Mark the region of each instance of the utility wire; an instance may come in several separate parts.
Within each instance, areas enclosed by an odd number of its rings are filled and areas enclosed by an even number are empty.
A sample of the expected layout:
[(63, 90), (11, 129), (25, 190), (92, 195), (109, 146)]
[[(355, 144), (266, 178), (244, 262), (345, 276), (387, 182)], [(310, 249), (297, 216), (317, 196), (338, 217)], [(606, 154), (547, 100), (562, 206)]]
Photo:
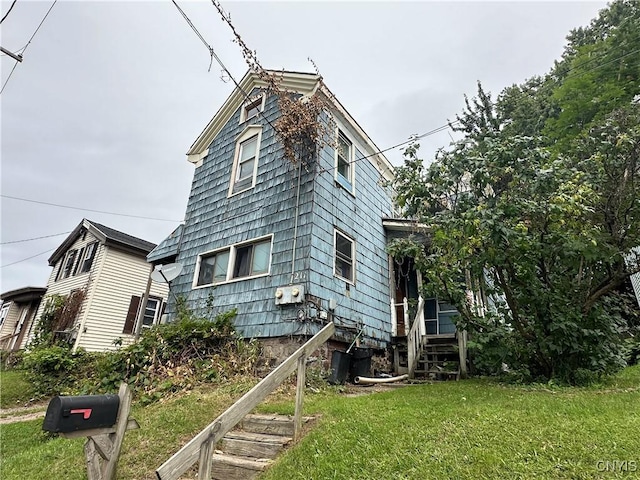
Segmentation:
[(4, 245), (11, 244), (27, 242), (31, 241), (36, 240), (54, 237), (64, 235), (70, 233), (70, 231), (66, 232), (43, 236), (20, 240), (8, 241), (4, 242), (0, 242), (0, 245)]
[(34, 258), (52, 251), (56, 249), (54, 248), (42, 252), (31, 256), (11, 263), (0, 266), (0, 268), (3, 268), (11, 266)]
[[(216, 61), (227, 75), (233, 82), (236, 87), (243, 95), (247, 101), (251, 100), (250, 95), (241, 87), (239, 83), (227, 68), (213, 49), (199, 32), (193, 23), (186, 14), (174, 0), (172, 2), (192, 29), (208, 50), (212, 60), (215, 59)], [(275, 127), (261, 110), (257, 113), (275, 130)]]
[[(57, 2), (57, 0), (54, 0), (52, 4), (44, 16), (42, 20), (23, 49), (22, 50), (22, 55), (24, 53), (31, 42), (41, 27), (51, 11)], [(18, 63), (17, 60), (9, 75), (0, 90), (0, 94), (2, 94), (14, 71)], [(8, 14), (10, 12), (7, 12), (7, 16)]]
[[(357, 158), (348, 162), (350, 165), (388, 151), (402, 146), (420, 139), (430, 136), (448, 129), (452, 126), (461, 122), (457, 119), (441, 126), (419, 135), (412, 136), (407, 140), (387, 148), (379, 150), (371, 154)], [(578, 71), (571, 75), (568, 75), (560, 79), (556, 80), (556, 82), (562, 81), (584, 75), (634, 54), (640, 53), (640, 49), (637, 49), (628, 53), (615, 58), (585, 71)], [(318, 169), (317, 173), (333, 172), (335, 167), (331, 168)], [(582, 65), (573, 68), (567, 71), (568, 73), (574, 70), (580, 70)], [(492, 107), (497, 105), (497, 101), (491, 103)]]
[(11, 5), (6, 13), (2, 18), (0, 21), (0, 25), (5, 20), (13, 8), (16, 3), (17, 0), (13, 0), (12, 4)]
[(2, 194), (0, 194), (0, 197), (16, 200), (39, 204), (57, 207), (90, 212), (97, 213), (119, 216), (142, 219), (149, 220), (169, 222), (175, 223), (179, 223), (182, 221), (176, 220), (150, 217), (135, 215), (113, 212), (105, 211), (65, 205), (58, 204), (35, 200), (18, 197)]

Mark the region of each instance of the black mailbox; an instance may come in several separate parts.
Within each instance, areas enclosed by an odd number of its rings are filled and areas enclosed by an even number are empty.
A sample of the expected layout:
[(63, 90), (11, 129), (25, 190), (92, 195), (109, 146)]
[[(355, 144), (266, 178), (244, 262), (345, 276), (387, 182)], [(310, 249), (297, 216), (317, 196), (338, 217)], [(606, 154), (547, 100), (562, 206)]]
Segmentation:
[(42, 428), (46, 431), (60, 433), (65, 433), (83, 430), (106, 428), (115, 425), (119, 411), (120, 399), (119, 395), (89, 395), (85, 396), (57, 396), (51, 399), (45, 417)]

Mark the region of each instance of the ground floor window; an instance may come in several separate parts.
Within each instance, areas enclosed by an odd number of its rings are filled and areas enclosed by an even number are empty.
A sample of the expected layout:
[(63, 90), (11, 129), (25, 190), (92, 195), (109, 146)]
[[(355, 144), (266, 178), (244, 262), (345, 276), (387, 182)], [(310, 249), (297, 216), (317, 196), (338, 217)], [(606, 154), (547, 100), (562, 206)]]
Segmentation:
[(194, 286), (204, 286), (260, 276), (269, 274), (271, 258), (272, 235), (228, 246), (221, 249), (206, 253), (199, 256)]

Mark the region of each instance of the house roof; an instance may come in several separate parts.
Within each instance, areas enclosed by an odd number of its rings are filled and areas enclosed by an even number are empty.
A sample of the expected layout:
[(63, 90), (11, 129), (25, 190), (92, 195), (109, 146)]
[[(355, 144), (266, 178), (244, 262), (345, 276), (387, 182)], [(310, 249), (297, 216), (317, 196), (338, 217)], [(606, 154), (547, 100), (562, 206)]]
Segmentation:
[(40, 287), (29, 286), (5, 292), (0, 295), (0, 300), (4, 301), (8, 301), (25, 302), (40, 298), (46, 293), (47, 289), (46, 287)]
[(154, 263), (170, 257), (176, 256), (179, 252), (180, 246), (180, 241), (183, 233), (184, 225), (180, 224), (173, 232), (156, 246), (147, 256), (147, 262)]
[[(350, 114), (325, 85), (320, 75), (300, 72), (270, 70), (269, 73), (280, 76), (280, 84), (284, 90), (309, 96), (319, 91), (324, 97), (335, 109), (335, 113), (339, 114), (353, 129), (363, 139), (366, 150), (365, 155), (386, 179), (393, 179), (393, 166)], [(195, 141), (187, 152), (188, 160), (197, 165), (208, 153), (208, 149), (211, 143), (222, 129), (228, 120), (234, 113), (246, 100), (246, 94), (251, 92), (255, 87), (264, 87), (268, 85), (254, 72), (248, 71), (224, 103)]]
[(47, 261), (51, 267), (58, 261), (82, 233), (83, 229), (91, 232), (101, 243), (115, 247), (143, 257), (155, 248), (156, 244), (147, 241), (89, 220), (83, 219), (81, 223), (77, 226), (54, 252)]

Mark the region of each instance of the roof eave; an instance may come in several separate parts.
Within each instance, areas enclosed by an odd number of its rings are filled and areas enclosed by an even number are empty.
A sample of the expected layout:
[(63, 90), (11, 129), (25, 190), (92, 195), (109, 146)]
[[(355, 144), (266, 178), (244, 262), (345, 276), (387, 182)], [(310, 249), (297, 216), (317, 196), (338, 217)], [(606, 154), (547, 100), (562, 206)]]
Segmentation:
[[(188, 161), (197, 165), (207, 154), (209, 146), (233, 114), (244, 103), (247, 94), (257, 87), (264, 87), (268, 85), (255, 73), (249, 70), (235, 88), (221, 107), (194, 142), (187, 153)], [(307, 73), (269, 70), (269, 73), (281, 76), (280, 86), (285, 90), (302, 94), (310, 94), (316, 89), (321, 79), (320, 75)]]

